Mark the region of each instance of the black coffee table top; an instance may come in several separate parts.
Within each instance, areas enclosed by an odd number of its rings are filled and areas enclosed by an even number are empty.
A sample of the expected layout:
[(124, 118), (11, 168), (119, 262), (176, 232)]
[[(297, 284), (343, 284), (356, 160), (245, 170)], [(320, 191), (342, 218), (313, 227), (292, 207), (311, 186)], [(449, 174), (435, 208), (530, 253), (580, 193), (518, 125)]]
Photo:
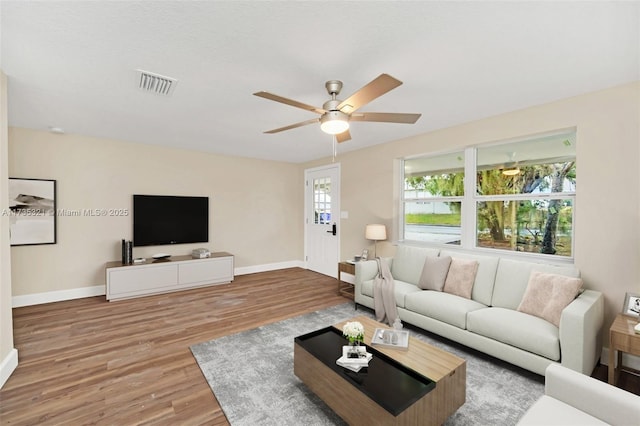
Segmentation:
[(357, 373), (336, 364), (336, 360), (342, 356), (342, 347), (349, 343), (335, 327), (327, 327), (295, 338), (295, 342), (382, 407), (395, 416), (399, 414), (430, 391), (435, 388), (435, 382), (397, 362), (388, 356), (367, 345), (367, 351), (373, 355), (368, 367), (364, 367)]

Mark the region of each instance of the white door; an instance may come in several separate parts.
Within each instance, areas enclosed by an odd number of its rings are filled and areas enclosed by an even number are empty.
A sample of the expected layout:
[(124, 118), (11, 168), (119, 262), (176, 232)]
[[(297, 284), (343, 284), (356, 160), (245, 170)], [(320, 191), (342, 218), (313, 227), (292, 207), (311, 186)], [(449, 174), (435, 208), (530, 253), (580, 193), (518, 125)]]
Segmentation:
[(331, 164), (333, 165), (305, 170), (305, 257), (307, 269), (312, 270), (333, 277), (337, 277), (337, 270), (339, 259), (340, 209), (340, 171), (339, 164)]

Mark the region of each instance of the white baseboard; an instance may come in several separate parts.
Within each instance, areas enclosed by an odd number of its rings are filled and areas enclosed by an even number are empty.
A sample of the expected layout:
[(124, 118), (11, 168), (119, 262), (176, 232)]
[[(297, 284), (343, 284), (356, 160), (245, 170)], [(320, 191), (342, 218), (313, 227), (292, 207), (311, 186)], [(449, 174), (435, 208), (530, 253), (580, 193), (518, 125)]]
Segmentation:
[[(31, 294), (12, 297), (12, 307), (14, 308), (75, 299), (88, 297), (101, 296), (106, 294), (105, 285), (97, 285), (88, 287)], [(289, 261), (270, 264), (257, 265), (253, 266), (236, 268), (234, 270), (234, 275), (241, 275), (289, 268), (298, 267), (304, 267), (303, 261)]]
[(17, 349), (13, 348), (8, 354), (0, 363), (0, 389), (2, 388), (11, 375), (18, 365), (18, 353)]
[[(622, 358), (622, 362), (623, 366), (640, 372), (640, 357), (625, 353), (623, 353)], [(608, 366), (609, 354), (609, 348), (603, 347), (601, 355), (600, 363)]]
[(85, 287), (73, 289), (53, 291), (49, 292), (17, 296), (12, 296), (12, 307), (14, 308), (68, 300), (105, 295), (106, 293), (104, 285), (99, 285), (97, 286)]
[(258, 265), (246, 267), (234, 268), (234, 275), (242, 275), (255, 273), (262, 272), (284, 269), (296, 267), (304, 268), (304, 262), (300, 261), (290, 261), (286, 262), (282, 262), (269, 264)]

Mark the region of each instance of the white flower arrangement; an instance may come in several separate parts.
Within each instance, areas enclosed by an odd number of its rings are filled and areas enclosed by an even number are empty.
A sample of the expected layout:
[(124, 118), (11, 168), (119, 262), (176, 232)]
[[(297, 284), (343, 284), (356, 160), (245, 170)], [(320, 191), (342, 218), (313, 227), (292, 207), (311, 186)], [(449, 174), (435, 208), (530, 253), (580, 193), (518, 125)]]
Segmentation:
[(356, 342), (362, 342), (364, 339), (364, 327), (361, 323), (357, 321), (347, 322), (343, 327), (343, 334), (349, 341), (352, 344)]

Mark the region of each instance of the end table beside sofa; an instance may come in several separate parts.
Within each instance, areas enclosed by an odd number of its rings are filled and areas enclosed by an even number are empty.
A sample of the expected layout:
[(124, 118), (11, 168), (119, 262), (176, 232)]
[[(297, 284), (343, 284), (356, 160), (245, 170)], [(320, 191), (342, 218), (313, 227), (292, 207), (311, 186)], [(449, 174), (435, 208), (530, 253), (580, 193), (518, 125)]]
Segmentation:
[(638, 323), (638, 317), (634, 318), (619, 313), (616, 317), (609, 330), (609, 344), (608, 379), (609, 384), (615, 385), (619, 372), (622, 368), (622, 354), (623, 352), (638, 356), (640, 356), (640, 335), (635, 332), (634, 328)]

